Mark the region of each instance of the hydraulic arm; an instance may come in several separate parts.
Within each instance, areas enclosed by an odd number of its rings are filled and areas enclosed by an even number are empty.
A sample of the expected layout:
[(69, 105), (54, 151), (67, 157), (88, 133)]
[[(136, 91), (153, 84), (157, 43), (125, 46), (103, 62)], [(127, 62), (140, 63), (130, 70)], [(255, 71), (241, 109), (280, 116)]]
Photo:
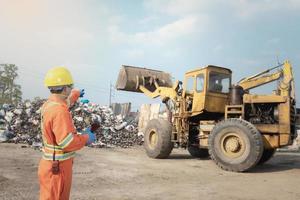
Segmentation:
[[(270, 69), (264, 71), (253, 76), (245, 78), (238, 82), (238, 85), (242, 87), (245, 90), (249, 90), (260, 86), (274, 81), (277, 80), (281, 79), (278, 89), (279, 95), (284, 96), (290, 96), (293, 98), (295, 98), (294, 86), (294, 82), (293, 78), (292, 69), (291, 65), (289, 61), (285, 61), (284, 63)], [(279, 71), (270, 74), (266, 74), (273, 70), (279, 68), (280, 68)]]

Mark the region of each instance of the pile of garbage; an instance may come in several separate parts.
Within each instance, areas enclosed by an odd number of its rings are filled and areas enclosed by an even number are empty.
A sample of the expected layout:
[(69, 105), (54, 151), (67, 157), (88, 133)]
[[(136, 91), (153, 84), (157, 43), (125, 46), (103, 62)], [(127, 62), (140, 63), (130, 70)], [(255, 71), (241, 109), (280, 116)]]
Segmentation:
[[(89, 128), (96, 123), (100, 126), (95, 132), (97, 140), (90, 146), (99, 148), (108, 147), (118, 147), (127, 148), (136, 145), (141, 145), (143, 142), (143, 134), (138, 133), (137, 120), (135, 117), (129, 117), (123, 118), (121, 115), (115, 116), (110, 108), (105, 106), (101, 106), (93, 103), (80, 103), (75, 104), (70, 110), (76, 127), (78, 132), (83, 132), (85, 128)], [(42, 148), (42, 140), (40, 126), (40, 108), (46, 100), (38, 98), (32, 101), (26, 101), (16, 106), (5, 104), (0, 108), (0, 142), (4, 142), (28, 144), (36, 148)]]
[(77, 103), (71, 110), (75, 126), (78, 130), (79, 133), (86, 128), (98, 123), (101, 126), (96, 130), (94, 131), (96, 135), (97, 141), (90, 146), (97, 147), (118, 147), (127, 148), (134, 145), (142, 145), (144, 139), (143, 134), (138, 133), (138, 120), (136, 116), (124, 118), (120, 115), (115, 116), (110, 108), (106, 106), (101, 106), (97, 104), (91, 103), (85, 104), (81, 103)]
[(20, 143), (27, 144), (35, 146), (41, 146), (40, 121), (40, 108), (45, 101), (41, 99), (36, 99), (32, 102), (27, 101), (16, 106), (5, 104), (0, 109), (0, 142), (7, 142)]

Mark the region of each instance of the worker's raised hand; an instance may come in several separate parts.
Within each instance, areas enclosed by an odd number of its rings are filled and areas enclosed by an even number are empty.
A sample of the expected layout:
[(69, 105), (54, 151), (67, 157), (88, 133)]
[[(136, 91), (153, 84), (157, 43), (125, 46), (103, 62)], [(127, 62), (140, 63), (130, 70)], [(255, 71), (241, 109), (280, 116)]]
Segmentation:
[(83, 97), (85, 93), (84, 89), (81, 89), (80, 92), (80, 96), (78, 97)]
[(87, 145), (89, 145), (96, 141), (96, 139), (95, 135), (91, 130), (90, 128), (86, 128), (82, 133), (82, 134), (86, 134), (90, 137), (89, 138), (86, 144)]

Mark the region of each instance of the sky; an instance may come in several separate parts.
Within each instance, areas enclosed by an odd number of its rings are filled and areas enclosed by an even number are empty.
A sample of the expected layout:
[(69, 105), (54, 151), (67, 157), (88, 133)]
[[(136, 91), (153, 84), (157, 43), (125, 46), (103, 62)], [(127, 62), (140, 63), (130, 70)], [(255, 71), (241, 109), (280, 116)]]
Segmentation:
[(169, 72), (174, 79), (182, 80), (186, 71), (211, 64), (229, 68), (233, 71), (233, 82), (262, 71), (288, 59), (292, 62), (296, 84), (296, 97), (300, 99), (300, 81), (296, 82), (300, 74), (300, 1), (296, 0), (160, 0), (130, 0), (126, 1), (118, 0), (0, 0), (0, 63), (17, 64), (19, 76), (17, 82), (22, 85), (23, 99), (32, 99), (37, 96), (45, 98), (50, 94), (43, 84), (43, 80), (47, 70), (55, 66), (66, 66), (72, 73), (77, 88), (84, 88), (86, 92), (85, 97), (91, 101), (104, 105), (109, 104), (110, 88), (112, 92), (112, 102), (132, 102), (133, 109), (138, 109), (142, 103), (160, 102), (157, 100), (152, 100), (140, 94), (116, 91), (114, 88), (120, 67), (126, 65), (145, 67)]

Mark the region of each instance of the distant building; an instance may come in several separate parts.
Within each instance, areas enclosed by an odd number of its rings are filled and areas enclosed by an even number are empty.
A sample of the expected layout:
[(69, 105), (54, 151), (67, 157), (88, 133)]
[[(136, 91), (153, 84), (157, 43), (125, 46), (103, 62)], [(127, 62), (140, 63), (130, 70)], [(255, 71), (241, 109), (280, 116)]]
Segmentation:
[(111, 104), (111, 108), (115, 116), (116, 115), (120, 115), (124, 118), (130, 114), (131, 107), (131, 103), (130, 102), (128, 103), (115, 103)]

